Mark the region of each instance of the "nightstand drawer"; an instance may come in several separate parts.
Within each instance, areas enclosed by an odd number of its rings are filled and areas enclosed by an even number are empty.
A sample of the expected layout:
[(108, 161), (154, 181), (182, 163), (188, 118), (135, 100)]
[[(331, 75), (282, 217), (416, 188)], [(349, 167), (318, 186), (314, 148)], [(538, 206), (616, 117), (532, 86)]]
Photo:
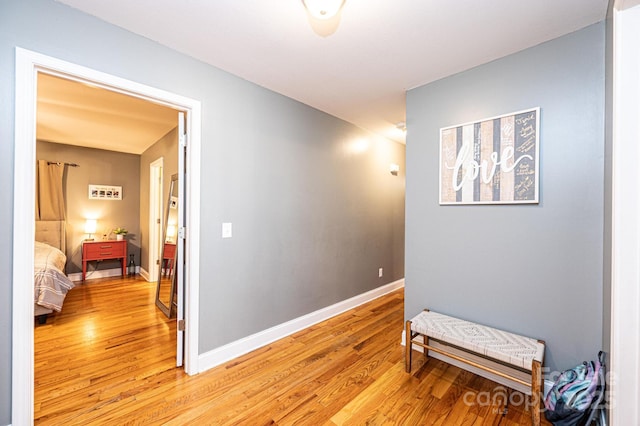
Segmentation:
[(123, 240), (119, 241), (115, 240), (104, 240), (102, 241), (84, 241), (82, 247), (82, 280), (84, 281), (86, 277), (86, 272), (87, 262), (92, 261), (99, 261), (115, 259), (120, 259), (122, 270), (122, 275), (126, 276), (127, 241)]
[(100, 259), (119, 258), (125, 256), (125, 247), (126, 241), (102, 241), (98, 242), (85, 243), (83, 246), (84, 258), (87, 259)]

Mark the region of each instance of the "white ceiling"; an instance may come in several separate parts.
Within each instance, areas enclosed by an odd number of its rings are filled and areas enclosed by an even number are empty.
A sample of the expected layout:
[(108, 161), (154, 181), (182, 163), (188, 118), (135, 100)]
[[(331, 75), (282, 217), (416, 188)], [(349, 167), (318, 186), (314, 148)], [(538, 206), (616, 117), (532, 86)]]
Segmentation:
[(582, 28), (605, 18), (608, 0), (346, 0), (335, 33), (324, 37), (315, 32), (300, 0), (57, 0), (265, 87), (391, 139), (404, 143), (404, 133), (396, 128), (396, 123), (405, 121), (405, 91), (459, 72)]
[(51, 142), (137, 154), (141, 154), (150, 146), (177, 126), (178, 114), (175, 110), (143, 100), (94, 86), (69, 80), (46, 74), (38, 73), (37, 117), (36, 132), (37, 139)]

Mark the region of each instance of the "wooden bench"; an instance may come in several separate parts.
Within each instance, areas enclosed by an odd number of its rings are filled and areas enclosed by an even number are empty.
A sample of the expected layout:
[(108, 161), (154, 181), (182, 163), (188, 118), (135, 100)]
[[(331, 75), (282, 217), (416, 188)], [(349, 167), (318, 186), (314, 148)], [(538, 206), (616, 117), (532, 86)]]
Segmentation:
[(540, 424), (540, 404), (542, 397), (542, 378), (541, 369), (543, 361), (545, 345), (544, 341), (537, 340), (426, 310), (406, 322), (405, 368), (407, 373), (411, 373), (412, 345), (423, 347), (425, 358), (430, 352), (443, 355), (447, 361), (507, 386), (521, 391), (531, 397), (532, 424), (536, 426)]

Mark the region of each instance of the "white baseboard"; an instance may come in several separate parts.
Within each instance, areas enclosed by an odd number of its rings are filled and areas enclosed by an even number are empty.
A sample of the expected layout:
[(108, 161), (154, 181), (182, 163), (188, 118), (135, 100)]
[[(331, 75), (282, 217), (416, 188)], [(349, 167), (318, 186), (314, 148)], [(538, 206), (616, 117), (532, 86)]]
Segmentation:
[[(117, 277), (122, 276), (122, 268), (113, 268), (111, 269), (99, 270), (91, 271), (86, 273), (86, 281), (94, 279), (103, 278)], [(69, 279), (72, 281), (82, 281), (82, 272), (68, 274)], [(136, 265), (136, 273), (139, 273), (140, 267)]]
[(203, 372), (230, 360), (259, 348), (323, 321), (375, 299), (404, 286), (404, 278), (370, 291), (308, 314), (270, 328), (225, 345), (200, 355), (198, 360), (199, 372)]
[(139, 269), (139, 273), (142, 278), (149, 282), (150, 280), (150, 275), (148, 271), (141, 267), (136, 267)]
[[(470, 371), (476, 374), (503, 385), (522, 391), (518, 386), (508, 382), (507, 379), (504, 379), (499, 376), (492, 374), (480, 369), (461, 362), (441, 354), (433, 352), (429, 352), (429, 356), (443, 361), (456, 366), (465, 370)], [(545, 399), (554, 383), (553, 381), (548, 380), (544, 380), (543, 384), (544, 388), (544, 397)], [(401, 337), (401, 345), (406, 346), (406, 330), (403, 330)], [(413, 343), (413, 350), (423, 353), (423, 348)], [(416, 340), (420, 341), (423, 336), (418, 336)], [(491, 374), (492, 377), (486, 377)]]

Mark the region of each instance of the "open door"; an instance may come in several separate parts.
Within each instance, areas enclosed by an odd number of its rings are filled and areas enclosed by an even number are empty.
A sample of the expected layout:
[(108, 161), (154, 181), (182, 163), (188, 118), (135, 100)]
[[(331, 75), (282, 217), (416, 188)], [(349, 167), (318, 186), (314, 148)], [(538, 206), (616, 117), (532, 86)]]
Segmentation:
[(186, 238), (185, 215), (185, 192), (186, 170), (185, 163), (187, 143), (187, 138), (185, 116), (185, 112), (178, 112), (178, 135), (179, 139), (178, 172), (178, 183), (179, 187), (178, 194), (178, 233), (176, 241), (176, 262), (175, 285), (176, 293), (175, 298), (177, 322), (177, 348), (176, 365), (179, 367), (183, 365), (184, 355), (185, 305), (184, 301), (185, 263), (185, 250)]
[(163, 217), (157, 269), (157, 280), (155, 304), (157, 308), (169, 318), (176, 317), (176, 366), (181, 367), (184, 359), (185, 329), (185, 271), (186, 267), (185, 254), (186, 235), (185, 228), (185, 171), (186, 145), (185, 116), (184, 112), (178, 112), (178, 173), (172, 175), (167, 194), (165, 212)]

